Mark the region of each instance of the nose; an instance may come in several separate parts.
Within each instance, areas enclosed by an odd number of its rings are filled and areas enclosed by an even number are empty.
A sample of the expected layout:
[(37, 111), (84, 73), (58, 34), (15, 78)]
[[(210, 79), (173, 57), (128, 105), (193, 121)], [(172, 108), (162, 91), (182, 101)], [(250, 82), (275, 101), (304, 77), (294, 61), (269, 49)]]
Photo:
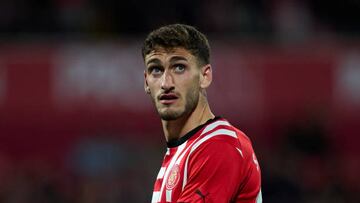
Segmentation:
[(174, 83), (172, 75), (167, 71), (166, 70), (162, 76), (161, 86), (161, 90), (162, 89), (166, 91), (169, 91), (174, 89)]

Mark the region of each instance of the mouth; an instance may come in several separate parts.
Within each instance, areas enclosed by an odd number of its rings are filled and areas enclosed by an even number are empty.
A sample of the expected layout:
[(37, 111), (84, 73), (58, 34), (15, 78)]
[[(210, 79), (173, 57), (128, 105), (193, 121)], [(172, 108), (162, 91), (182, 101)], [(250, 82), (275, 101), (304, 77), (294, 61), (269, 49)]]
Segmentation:
[(162, 94), (159, 96), (159, 100), (161, 104), (168, 105), (173, 104), (178, 98), (178, 96), (176, 94), (172, 93), (165, 93), (167, 94)]

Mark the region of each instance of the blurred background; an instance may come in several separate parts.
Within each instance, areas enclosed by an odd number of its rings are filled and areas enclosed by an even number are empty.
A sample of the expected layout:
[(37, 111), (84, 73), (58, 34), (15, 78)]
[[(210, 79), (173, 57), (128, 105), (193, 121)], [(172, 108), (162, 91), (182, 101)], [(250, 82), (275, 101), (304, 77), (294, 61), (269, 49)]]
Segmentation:
[(196, 0), (151, 1), (79, 0), (0, 0), (0, 203), (87, 203), (150, 202), (153, 184), (161, 163), (166, 147), (159, 119), (150, 101), (143, 89), (143, 64), (140, 51), (143, 40), (149, 31), (165, 24), (179, 22), (194, 25), (208, 35), (212, 49), (212, 63), (214, 70), (214, 81), (208, 92), (210, 103), (215, 114), (226, 118), (251, 138), (262, 168), (262, 188), (264, 202), (327, 203), (360, 202), (360, 139), (359, 135), (360, 103), (360, 2), (355, 0), (334, 1), (306, 0)]

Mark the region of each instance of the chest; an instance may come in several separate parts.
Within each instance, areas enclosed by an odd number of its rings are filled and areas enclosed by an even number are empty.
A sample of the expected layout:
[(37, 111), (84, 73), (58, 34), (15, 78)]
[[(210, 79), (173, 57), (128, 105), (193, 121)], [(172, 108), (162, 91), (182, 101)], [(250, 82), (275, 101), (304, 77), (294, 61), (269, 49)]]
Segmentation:
[[(190, 149), (188, 145), (184, 143), (185, 145), (180, 146), (175, 149), (168, 149), (167, 153), (165, 154), (161, 168), (159, 171), (154, 187), (153, 199), (158, 200), (156, 202), (171, 202), (175, 200), (179, 197), (186, 182), (187, 176), (187, 166), (189, 158)], [(156, 197), (154, 197), (154, 193)]]

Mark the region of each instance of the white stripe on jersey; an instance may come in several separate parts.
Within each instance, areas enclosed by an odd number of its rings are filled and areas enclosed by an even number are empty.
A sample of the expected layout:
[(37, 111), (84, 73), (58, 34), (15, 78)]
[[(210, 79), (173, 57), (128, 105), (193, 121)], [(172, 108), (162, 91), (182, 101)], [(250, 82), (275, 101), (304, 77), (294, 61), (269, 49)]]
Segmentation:
[(256, 203), (262, 203), (262, 195), (261, 188), (258, 194), (256, 199)]
[(208, 132), (221, 125), (230, 126), (230, 124), (226, 121), (219, 120), (221, 121), (217, 121), (213, 123), (212, 123), (207, 126), (206, 127), (202, 132), (201, 135), (202, 135)]
[(238, 150), (242, 157), (243, 157), (242, 149), (241, 151), (240, 149), (236, 147), (237, 151)]
[(161, 168), (157, 176), (157, 179), (162, 179), (164, 175), (166, 168), (167, 167), (161, 167)]
[(217, 130), (207, 135), (195, 143), (192, 147), (189, 155), (204, 142), (211, 138), (215, 136), (222, 135), (227, 135), (233, 137), (237, 139), (237, 135), (236, 135), (235, 131), (224, 129), (220, 129), (218, 130)]
[(179, 146), (175, 154), (172, 158), (169, 164), (166, 168), (164, 176), (161, 187), (159, 197), (157, 201), (159, 202), (161, 201), (162, 193), (164, 190), (165, 184), (170, 172), (176, 161), (178, 157), (184, 149), (187, 143), (187, 141), (185, 142)]
[(172, 190), (166, 190), (166, 202), (171, 202), (172, 200)]
[[(182, 188), (184, 189), (185, 186), (187, 182), (187, 171), (189, 158), (192, 152), (196, 150), (202, 143), (213, 137), (221, 135), (225, 135), (233, 137), (237, 139), (237, 136), (235, 131), (224, 129), (219, 129), (205, 136), (198, 141), (196, 140), (195, 139), (194, 143), (191, 148), (190, 153), (189, 153), (185, 162), (183, 180), (183, 184)], [(216, 127), (212, 128), (213, 129)]]
[(159, 202), (160, 198), (160, 192), (158, 191), (154, 192), (153, 193), (151, 202), (154, 203), (155, 203)]

